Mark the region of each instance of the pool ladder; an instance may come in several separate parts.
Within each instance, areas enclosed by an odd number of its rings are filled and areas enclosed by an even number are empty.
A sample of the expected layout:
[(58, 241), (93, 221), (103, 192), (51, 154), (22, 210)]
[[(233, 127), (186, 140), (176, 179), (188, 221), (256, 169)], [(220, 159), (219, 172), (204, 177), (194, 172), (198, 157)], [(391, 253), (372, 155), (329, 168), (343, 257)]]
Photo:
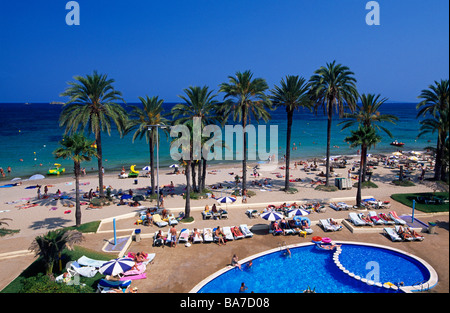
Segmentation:
[[(421, 281), (417, 282), (412, 285), (413, 287), (418, 286), (420, 286), (420, 292), (422, 292), (430, 289), (429, 282), (426, 280)], [(426, 288), (424, 287), (427, 286)]]
[(282, 251), (286, 249), (287, 247), (286, 243), (287, 242), (283, 241), (279, 243), (278, 242), (279, 250), (280, 251)]

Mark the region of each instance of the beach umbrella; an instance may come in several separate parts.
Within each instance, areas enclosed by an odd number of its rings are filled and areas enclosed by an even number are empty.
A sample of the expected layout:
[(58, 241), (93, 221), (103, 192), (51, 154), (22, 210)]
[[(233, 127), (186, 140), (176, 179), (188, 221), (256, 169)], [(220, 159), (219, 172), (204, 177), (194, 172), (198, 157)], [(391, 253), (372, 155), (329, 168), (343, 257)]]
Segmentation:
[(412, 156), (408, 158), (409, 160), (417, 162), (419, 160), (416, 156)]
[(173, 164), (168, 167), (170, 168), (176, 168), (180, 167), (176, 164)]
[(36, 180), (43, 179), (46, 177), (40, 174), (34, 174), (36, 175), (32, 175), (31, 178), (30, 176), (28, 180)]
[(263, 219), (270, 221), (274, 221), (279, 220), (283, 218), (283, 215), (279, 213), (272, 211), (271, 212), (267, 212), (260, 215)]
[(151, 167), (149, 166), (145, 166), (145, 167), (141, 169), (144, 171), (150, 171), (151, 169)]
[(132, 197), (132, 196), (128, 194), (125, 194), (121, 196), (121, 199), (131, 199)]
[(21, 178), (18, 177), (11, 179), (11, 182), (21, 181), (23, 179)]
[(217, 202), (222, 203), (226, 203), (226, 209), (228, 203), (232, 203), (236, 201), (236, 198), (225, 196), (223, 197), (221, 197), (216, 200)]
[(401, 156), (402, 154), (402, 153), (397, 151), (397, 152), (392, 153), (392, 155), (397, 156)]
[(99, 269), (100, 274), (115, 276), (129, 270), (135, 265), (135, 261), (133, 259), (129, 258), (117, 258), (119, 259), (114, 259), (103, 264)]
[(288, 213), (288, 217), (297, 216), (304, 216), (309, 214), (309, 212), (303, 209), (298, 208), (296, 209), (290, 210)]

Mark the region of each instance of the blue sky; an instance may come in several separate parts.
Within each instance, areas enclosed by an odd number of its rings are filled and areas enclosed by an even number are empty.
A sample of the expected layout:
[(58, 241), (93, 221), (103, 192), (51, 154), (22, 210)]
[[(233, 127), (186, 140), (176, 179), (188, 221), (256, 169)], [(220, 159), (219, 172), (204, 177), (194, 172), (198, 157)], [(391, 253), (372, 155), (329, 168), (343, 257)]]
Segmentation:
[(212, 0), (120, 1), (80, 0), (80, 26), (68, 26), (65, 21), (67, 12), (65, 0), (47, 0), (43, 1), (3, 1), (0, 7), (0, 102), (35, 102), (62, 101), (59, 95), (75, 75), (85, 75), (97, 70), (116, 80), (115, 87), (122, 92), (126, 102), (137, 102), (139, 96), (157, 95), (169, 102), (178, 101), (177, 95), (190, 85), (206, 85), (217, 91), (220, 84), (237, 71), (251, 70), (255, 77), (264, 77), (271, 88), (287, 75), (294, 74), (309, 78), (317, 68), (334, 60), (347, 66), (355, 73), (359, 93), (379, 93), (393, 101), (417, 101), (417, 95), (435, 80), (449, 79), (449, 0), (380, 0), (380, 26), (368, 26), (365, 21), (367, 1), (353, 0)]

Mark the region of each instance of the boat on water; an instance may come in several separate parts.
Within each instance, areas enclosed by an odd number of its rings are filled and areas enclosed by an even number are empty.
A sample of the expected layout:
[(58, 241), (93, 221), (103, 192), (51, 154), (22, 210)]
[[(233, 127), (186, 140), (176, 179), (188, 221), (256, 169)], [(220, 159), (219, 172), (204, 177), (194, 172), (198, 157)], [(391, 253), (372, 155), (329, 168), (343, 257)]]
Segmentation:
[(65, 172), (65, 168), (61, 168), (61, 164), (54, 163), (54, 167), (53, 167), (48, 170), (47, 174), (52, 175), (60, 175), (60, 174)]
[(389, 144), (391, 145), (401, 147), (405, 145), (406, 144), (402, 142), (398, 142), (397, 140), (394, 141)]

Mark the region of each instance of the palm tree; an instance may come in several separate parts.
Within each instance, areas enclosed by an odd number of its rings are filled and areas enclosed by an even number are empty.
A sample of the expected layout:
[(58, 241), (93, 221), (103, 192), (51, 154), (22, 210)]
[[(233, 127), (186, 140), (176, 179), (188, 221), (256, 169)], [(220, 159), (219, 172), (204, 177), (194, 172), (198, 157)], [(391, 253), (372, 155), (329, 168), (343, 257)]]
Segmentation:
[(53, 267), (56, 261), (59, 257), (64, 249), (67, 248), (71, 250), (75, 244), (80, 243), (84, 238), (81, 232), (74, 230), (58, 229), (36, 237), (28, 249), (36, 253), (36, 256), (41, 256), (46, 266), (46, 275), (51, 275), (53, 271)]
[(136, 129), (132, 139), (133, 143), (137, 138), (141, 139), (145, 136), (147, 143), (149, 143), (151, 176), (151, 194), (155, 194), (154, 155), (154, 149), (157, 138), (156, 137), (157, 132), (155, 127), (153, 127), (148, 131), (149, 125), (168, 125), (169, 120), (164, 117), (163, 112), (163, 106), (164, 100), (157, 97), (158, 96), (149, 98), (148, 95), (146, 98), (140, 97), (139, 98), (143, 106), (143, 108), (136, 106), (131, 106), (132, 110), (130, 113), (131, 120), (130, 118), (125, 134), (135, 129)]
[(323, 66), (316, 70), (310, 81), (310, 91), (312, 99), (315, 103), (315, 108), (316, 112), (319, 107), (322, 107), (328, 119), (327, 128), (326, 168), (326, 186), (329, 186), (329, 171), (331, 128), (333, 113), (335, 109), (341, 118), (343, 116), (345, 109), (354, 110), (358, 93), (356, 89), (356, 79), (353, 77), (354, 73), (346, 66), (344, 66), (333, 61), (332, 63), (327, 63), (325, 67)]
[[(377, 133), (374, 127), (368, 126), (370, 127), (359, 124), (357, 131), (351, 131), (351, 136), (345, 138), (345, 141), (350, 143), (350, 146), (353, 147), (361, 146), (361, 151), (366, 151), (381, 141), (381, 137)], [(361, 152), (360, 167), (357, 192), (356, 199), (356, 205), (360, 208), (361, 202), (362, 173), (364, 171), (362, 170), (365, 166), (364, 161), (365, 163), (365, 158)]]
[[(196, 136), (201, 144), (201, 129), (206, 125), (219, 123), (222, 120), (220, 116), (217, 112), (217, 104), (216, 95), (206, 86), (201, 87), (197, 86), (191, 86), (183, 90), (186, 95), (178, 95), (185, 102), (176, 105), (172, 108), (171, 112), (176, 124), (182, 124), (187, 126), (191, 131), (189, 158), (188, 160), (183, 160), (186, 164), (186, 168), (185, 172), (187, 185), (186, 190), (185, 217), (189, 217), (190, 213), (191, 170), (192, 172), (192, 184), (194, 187), (194, 191), (198, 191), (202, 192), (206, 178), (206, 171), (202, 172), (200, 168), (199, 173), (200, 180), (197, 189), (197, 185), (195, 177), (195, 166), (197, 163), (200, 167), (201, 162), (200, 162), (203, 158), (203, 167), (206, 167), (206, 160), (204, 160), (202, 155), (198, 155), (193, 153), (201, 153), (201, 151), (194, 151), (193, 142), (193, 137)], [(194, 117), (201, 119), (200, 129), (194, 129), (193, 122)], [(197, 131), (200, 131), (200, 133), (192, 133)]]
[(242, 194), (246, 188), (247, 158), (247, 139), (245, 135), (245, 128), (251, 121), (252, 116), (258, 122), (261, 118), (266, 122), (270, 119), (270, 115), (268, 111), (272, 109), (271, 102), (264, 92), (269, 88), (264, 78), (257, 78), (253, 79), (253, 74), (249, 70), (242, 72), (236, 72), (235, 76), (229, 76), (229, 83), (221, 83), (219, 92), (225, 92), (224, 101), (222, 108), (225, 121), (231, 113), (234, 121), (238, 120), (242, 123), (243, 131), (243, 160), (242, 165), (243, 169), (242, 188)]
[[(395, 115), (389, 114), (380, 114), (380, 108), (387, 100), (387, 98), (380, 99), (380, 95), (368, 94), (362, 94), (360, 97), (361, 101), (361, 105), (357, 104), (355, 111), (350, 113), (346, 112), (343, 116), (344, 118), (348, 119), (337, 124), (339, 125), (343, 125), (342, 130), (343, 130), (356, 124), (359, 124), (365, 127), (373, 127), (377, 130), (383, 130), (388, 136), (392, 138), (392, 133), (386, 128), (378, 124), (385, 122), (389, 122), (394, 124), (399, 119)], [(364, 165), (367, 163), (367, 151), (361, 150), (361, 155), (364, 159)], [(363, 167), (362, 182), (365, 182), (366, 166)]]
[(79, 183), (79, 179), (81, 172), (81, 162), (90, 161), (93, 156), (97, 156), (97, 153), (94, 147), (94, 141), (88, 139), (82, 134), (75, 133), (71, 136), (65, 136), (62, 141), (59, 142), (60, 147), (57, 148), (54, 152), (56, 158), (72, 159), (74, 163), (74, 170), (76, 185), (76, 211), (75, 215), (76, 219), (76, 225), (77, 227), (81, 225), (81, 216)]
[(94, 134), (96, 142), (97, 148), (99, 183), (100, 197), (104, 199), (103, 182), (102, 148), (101, 135), (102, 131), (107, 131), (109, 136), (111, 131), (111, 121), (115, 124), (120, 134), (122, 134), (126, 124), (127, 114), (125, 110), (121, 105), (116, 103), (116, 101), (124, 101), (121, 93), (113, 88), (114, 79), (108, 79), (106, 75), (99, 74), (94, 70), (93, 75), (79, 76), (74, 76), (75, 82), (68, 82), (69, 87), (60, 95), (63, 97), (69, 97), (69, 101), (66, 102), (60, 116), (60, 126), (65, 126), (65, 134), (75, 133), (80, 128), (87, 128)]
[[(438, 138), (437, 147), (434, 149), (436, 153), (435, 178), (433, 179), (438, 180), (447, 181), (448, 165), (448, 159), (446, 159), (446, 151), (448, 143), (449, 135), (449, 114), (448, 110), (446, 111), (439, 111), (431, 117), (420, 121), (421, 126), (420, 131), (418, 137), (428, 133), (438, 133)], [(440, 160), (438, 165), (438, 159)]]
[(273, 105), (278, 106), (285, 106), (286, 108), (288, 124), (287, 125), (286, 150), (285, 188), (285, 192), (289, 192), (289, 177), (290, 155), (291, 131), (293, 119), (294, 111), (298, 110), (302, 107), (312, 110), (312, 103), (308, 95), (309, 91), (308, 85), (306, 81), (303, 77), (295, 76), (286, 76), (286, 78), (281, 80), (280, 87), (276, 86), (271, 92), (272, 93), (271, 98)]
[[(432, 126), (438, 131), (438, 133), (436, 152), (435, 175), (434, 180), (445, 180), (445, 170), (443, 170), (443, 154), (445, 142), (449, 132), (448, 123), (449, 99), (449, 84), (448, 80), (435, 81), (434, 85), (430, 85), (427, 89), (422, 90), (418, 98), (423, 99), (417, 106), (418, 112), (417, 117), (424, 116), (422, 117), (430, 116), (431, 119), (434, 119), (434, 123), (440, 124)], [(426, 125), (426, 130), (429, 130), (430, 125)], [(430, 122), (423, 122), (420, 124), (425, 125)]]

